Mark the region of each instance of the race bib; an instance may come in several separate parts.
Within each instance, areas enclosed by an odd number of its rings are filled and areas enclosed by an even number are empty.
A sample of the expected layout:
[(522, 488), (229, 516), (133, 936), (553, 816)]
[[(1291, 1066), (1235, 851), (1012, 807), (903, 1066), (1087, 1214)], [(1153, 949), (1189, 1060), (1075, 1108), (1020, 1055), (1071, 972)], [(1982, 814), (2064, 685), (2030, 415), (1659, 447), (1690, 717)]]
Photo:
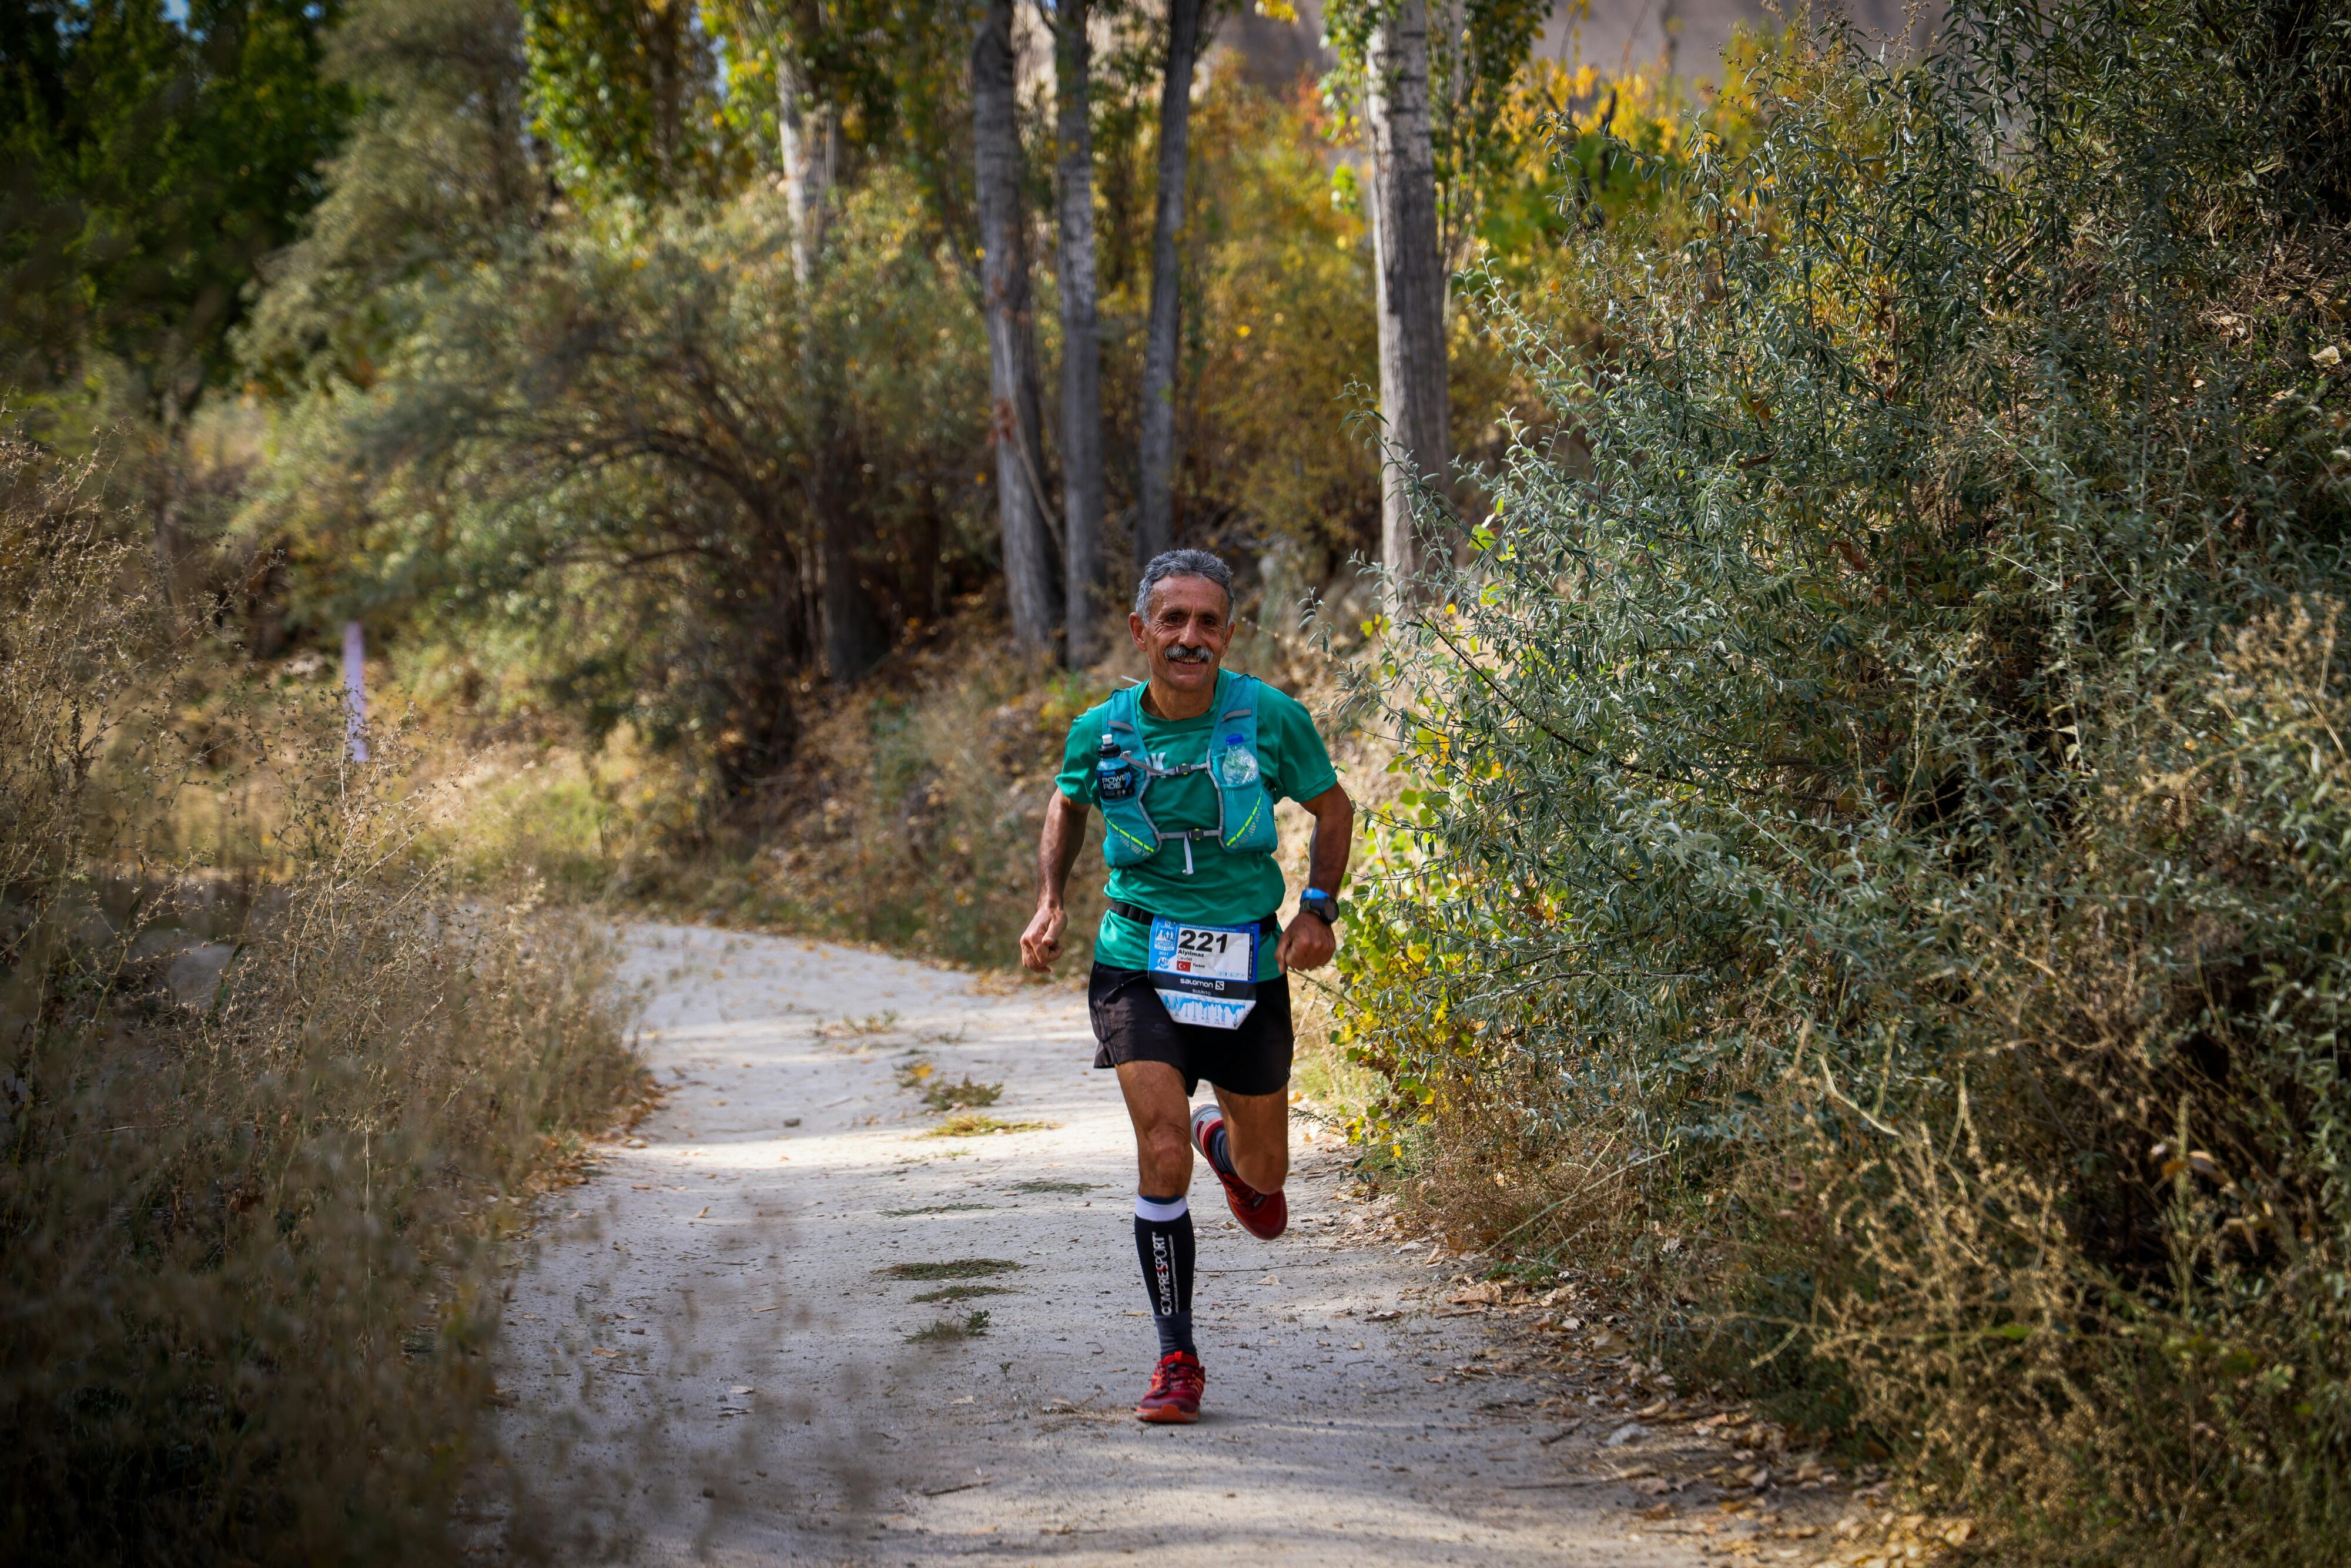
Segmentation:
[(1227, 926), (1196, 925), (1162, 917), (1152, 920), (1148, 972), (1171, 1019), (1179, 1023), (1223, 1029), (1237, 1029), (1255, 1006), (1258, 925)]

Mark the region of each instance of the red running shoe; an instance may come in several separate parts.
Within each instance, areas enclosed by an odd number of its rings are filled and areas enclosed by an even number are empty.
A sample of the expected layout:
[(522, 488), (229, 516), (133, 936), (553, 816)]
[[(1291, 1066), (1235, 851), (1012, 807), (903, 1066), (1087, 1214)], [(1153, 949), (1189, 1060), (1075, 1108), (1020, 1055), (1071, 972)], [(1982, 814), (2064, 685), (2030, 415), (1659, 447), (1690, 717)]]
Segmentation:
[(1197, 1357), (1178, 1350), (1162, 1358), (1155, 1370), (1149, 1390), (1135, 1410), (1139, 1420), (1157, 1424), (1188, 1424), (1196, 1421), (1205, 1385), (1205, 1373)]
[(1287, 1201), (1282, 1192), (1261, 1193), (1248, 1186), (1212, 1153), (1211, 1136), (1226, 1124), (1220, 1108), (1212, 1102), (1196, 1110), (1191, 1124), (1193, 1142), (1224, 1186), (1230, 1209), (1244, 1228), (1262, 1239), (1272, 1240), (1285, 1232), (1287, 1224)]

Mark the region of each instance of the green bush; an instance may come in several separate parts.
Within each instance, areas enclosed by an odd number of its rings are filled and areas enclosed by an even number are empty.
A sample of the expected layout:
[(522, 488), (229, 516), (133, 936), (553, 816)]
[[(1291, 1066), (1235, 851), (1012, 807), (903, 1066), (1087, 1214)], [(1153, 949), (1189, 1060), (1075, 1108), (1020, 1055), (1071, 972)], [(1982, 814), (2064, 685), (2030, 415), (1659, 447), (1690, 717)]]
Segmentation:
[[(281, 421), (278, 450), (244, 519), (256, 537), (286, 539), (296, 622), (320, 626), (354, 613), (393, 627), (414, 685), (488, 706), (559, 713), (596, 742), (625, 725), (649, 751), (677, 760), (707, 806), (738, 800), (794, 757), (820, 652), (817, 471), (830, 465), (858, 476), (847, 500), (862, 591), (891, 643), (933, 622), (989, 539), (972, 453), (984, 447), (984, 411), (964, 393), (984, 373), (973, 303), (904, 181), (880, 176), (843, 204), (836, 236), (841, 257), (812, 292), (795, 285), (780, 196), (762, 188), (716, 210), (618, 211), (549, 230), (422, 290), (414, 330), (386, 351), (365, 385), (334, 380), (308, 392)], [(805, 333), (828, 376), (812, 379), (801, 358)]]
[(2337, 9), (2258, 5), (2221, 24), (2194, 5), (1958, 5), (1928, 60), (1888, 66), (1833, 28), (1750, 86), (1761, 129), (1743, 151), (1699, 153), (1674, 178), (1683, 230), (1614, 222), (1587, 234), (1578, 286), (1607, 307), (1597, 340), (1567, 343), (1496, 281), (1486, 302), (1551, 407), (1520, 431), (1467, 562), (1426, 583), (1361, 695), (1395, 727), (1410, 784), (1348, 952), (1350, 1044), (1391, 1086), (1374, 1124), (1466, 1230), (1604, 1257), (1648, 1291), (1668, 1353), (1898, 1450), (1932, 1494), (1993, 1511), (2021, 1553), (2074, 1563), (2316, 1562), (2351, 1531), (2350, 1090), (2340, 1040), (2351, 969), (2351, 691), (2337, 648), (2351, 510), (2345, 206), (2351, 24)]

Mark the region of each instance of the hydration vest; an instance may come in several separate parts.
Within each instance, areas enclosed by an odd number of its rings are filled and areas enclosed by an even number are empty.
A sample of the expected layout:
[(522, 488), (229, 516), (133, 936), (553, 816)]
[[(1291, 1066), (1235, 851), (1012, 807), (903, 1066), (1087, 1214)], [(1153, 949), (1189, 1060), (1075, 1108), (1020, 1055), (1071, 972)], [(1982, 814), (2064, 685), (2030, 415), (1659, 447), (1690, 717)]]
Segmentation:
[[(1259, 683), (1255, 677), (1233, 674), (1217, 694), (1207, 761), (1163, 768), (1153, 763), (1143, 747), (1139, 685), (1113, 694), (1105, 706), (1104, 734), (1138, 777), (1137, 788), (1122, 798), (1098, 801), (1105, 819), (1104, 854), (1110, 867), (1142, 865), (1174, 841), (1182, 842), (1186, 874), (1191, 874), (1193, 840), (1213, 838), (1226, 852), (1270, 853), (1278, 848), (1279, 837), (1257, 744)], [(1206, 770), (1209, 773), (1218, 801), (1218, 821), (1216, 828), (1159, 830), (1145, 809), (1144, 798), (1153, 780)]]

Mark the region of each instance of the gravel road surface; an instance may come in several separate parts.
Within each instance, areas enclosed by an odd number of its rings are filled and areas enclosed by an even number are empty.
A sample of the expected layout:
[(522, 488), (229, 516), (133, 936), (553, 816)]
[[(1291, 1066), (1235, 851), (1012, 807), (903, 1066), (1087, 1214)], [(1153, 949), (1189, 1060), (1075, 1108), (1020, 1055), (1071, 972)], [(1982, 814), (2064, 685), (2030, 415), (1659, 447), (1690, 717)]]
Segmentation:
[[(1132, 1244), (1132, 1140), (1111, 1074), (1094, 1071), (1081, 994), (1012, 986), (841, 946), (680, 926), (628, 927), (625, 977), (646, 994), (643, 1049), (671, 1096), (589, 1182), (549, 1199), (532, 1257), (515, 1276), (498, 1355), (511, 1466), (539, 1502), (512, 1526), (563, 1563), (1023, 1563), (1683, 1564), (1698, 1561), (1690, 1542), (1643, 1534), (1639, 1496), (1592, 1475), (1604, 1428), (1560, 1441), (1561, 1415), (1476, 1318), (1439, 1315), (1450, 1269), (1424, 1244), (1402, 1250), (1343, 1188), (1343, 1159), (1297, 1129), (1290, 1234), (1265, 1244), (1234, 1226), (1207, 1172), (1194, 1186), (1201, 1270), (1195, 1306), (1208, 1390), (1197, 1426), (1144, 1427), (1131, 1414), (1156, 1355)], [(979, 1113), (1026, 1130), (946, 1135), (921, 1092), (966, 1079), (1003, 1089)]]

